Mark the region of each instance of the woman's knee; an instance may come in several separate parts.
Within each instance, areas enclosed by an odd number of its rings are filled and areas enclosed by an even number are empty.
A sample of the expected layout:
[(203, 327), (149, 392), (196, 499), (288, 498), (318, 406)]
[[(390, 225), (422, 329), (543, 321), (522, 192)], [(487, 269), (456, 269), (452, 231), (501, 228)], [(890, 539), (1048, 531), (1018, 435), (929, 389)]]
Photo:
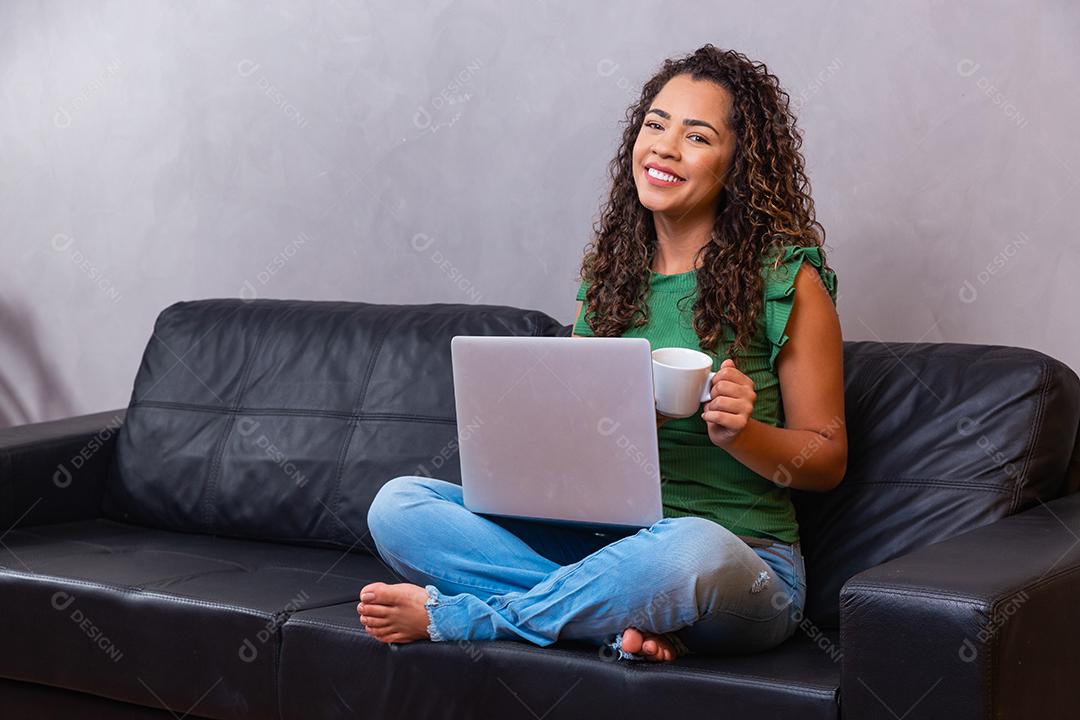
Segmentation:
[(681, 517), (667, 517), (652, 526), (654, 531), (660, 531), (671, 543), (676, 544), (681, 548), (704, 550), (707, 557), (717, 556), (716, 550), (721, 547), (734, 546), (734, 542), (743, 543), (740, 539), (725, 527), (711, 520), (698, 516), (683, 516)]
[(743, 576), (752, 583), (760, 578), (760, 571), (767, 566), (738, 536), (723, 526), (711, 520), (696, 516), (686, 516), (674, 518), (664, 518), (666, 538), (671, 545), (664, 552), (673, 562), (681, 564), (680, 571), (701, 579), (703, 588), (711, 584), (727, 585), (733, 582), (737, 576)]
[(402, 508), (412, 499), (430, 491), (425, 488), (424, 482), (429, 479), (418, 476), (406, 475), (395, 477), (388, 481), (378, 490), (369, 507), (367, 514), (368, 529), (377, 544), (381, 536), (384, 541), (394, 521), (401, 519)]

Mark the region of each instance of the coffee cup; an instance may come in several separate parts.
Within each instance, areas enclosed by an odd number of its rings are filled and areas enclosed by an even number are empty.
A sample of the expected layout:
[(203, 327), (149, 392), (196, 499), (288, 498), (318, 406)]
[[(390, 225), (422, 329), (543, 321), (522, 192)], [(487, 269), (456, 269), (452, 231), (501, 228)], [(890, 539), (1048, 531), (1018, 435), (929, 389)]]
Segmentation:
[(714, 362), (710, 356), (700, 351), (679, 347), (671, 347), (652, 350), (654, 388), (657, 410), (660, 414), (674, 418), (686, 418), (696, 413), (701, 403), (711, 401), (711, 385), (715, 372), (709, 370)]

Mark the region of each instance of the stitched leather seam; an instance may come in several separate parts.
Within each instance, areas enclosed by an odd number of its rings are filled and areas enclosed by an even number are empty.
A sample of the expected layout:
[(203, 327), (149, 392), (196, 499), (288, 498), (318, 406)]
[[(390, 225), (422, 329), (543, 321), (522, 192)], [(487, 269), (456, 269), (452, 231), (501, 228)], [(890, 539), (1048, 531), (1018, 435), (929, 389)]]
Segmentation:
[(289, 416), (316, 417), (333, 419), (354, 420), (374, 419), (379, 420), (404, 420), (448, 424), (456, 423), (456, 417), (427, 416), (407, 413), (352, 413), (311, 409), (266, 408), (240, 407), (227, 408), (196, 404), (161, 401), (138, 401), (132, 403), (131, 407), (150, 407), (162, 409), (172, 409), (193, 412), (203, 412), (221, 414), (238, 414), (264, 416)]
[[(885, 345), (892, 349), (913, 346), (923, 346), (928, 350), (932, 349), (934, 356), (961, 357), (970, 360), (979, 356), (973, 351), (1021, 350), (1030, 355), (1045, 355), (1038, 351), (1006, 345), (944, 342), (939, 343), (929, 342), (856, 341), (855, 341), (844, 340), (845, 348), (851, 347), (854, 354), (852, 365), (861, 360), (895, 359), (895, 355), (891, 352), (882, 352), (871, 350), (856, 349), (856, 346)], [(944, 346), (961, 346), (955, 348)]]
[(315, 539), (305, 536), (282, 536), (248, 533), (250, 534), (227, 534), (223, 533), (209, 534), (198, 531), (161, 526), (141, 526), (114, 520), (110, 518), (103, 518), (99, 517), (91, 520), (107, 523), (128, 529), (134, 528), (139, 531), (150, 530), (157, 532), (180, 533), (209, 537), (219, 537), (264, 543), (281, 543), (319, 550), (339, 550), (343, 548), (351, 549), (356, 546), (356, 542), (346, 545), (337, 541), (321, 539)]
[(291, 617), (290, 613), (281, 622), (277, 624), (274, 630), (275, 639), (276, 639), (273, 658), (274, 668), (273, 676), (274, 680), (275, 709), (278, 720), (283, 720), (282, 709), (282, 691), (281, 672), (282, 668), (281, 657), (284, 647), (283, 627)]
[(816, 688), (804, 685), (794, 687), (795, 681), (786, 679), (781, 682), (775, 679), (751, 677), (743, 675), (731, 675), (715, 671), (698, 673), (676, 670), (672, 667), (656, 668), (644, 668), (638, 667), (639, 663), (626, 663), (622, 666), (629, 672), (657, 672), (665, 676), (672, 676), (682, 679), (705, 680), (713, 683), (719, 677), (733, 682), (739, 686), (750, 685), (773, 690), (780, 690), (804, 697), (826, 698), (832, 700), (837, 690), (828, 688)]
[(288, 619), (282, 626), (291, 625), (299, 625), (318, 628), (325, 627), (332, 627), (338, 629), (354, 632), (359, 635), (365, 635), (362, 625), (348, 625), (320, 620), (308, 619), (298, 619), (293, 616)]
[(1042, 365), (1043, 380), (1038, 397), (1035, 417), (1032, 423), (1027, 445), (1028, 451), (1020, 472), (1019, 478), (1014, 482), (1013, 495), (1009, 511), (1010, 515), (1017, 511), (1021, 494), (1021, 489), (1027, 476), (1029, 465), (1033, 456), (1036, 442), (1041, 432), (1045, 411), (1046, 399), (1050, 382), (1051, 374), (1049, 364), (1044, 361)]
[(351, 529), (340, 519), (340, 485), (348, 452), (359, 425), (359, 413), (365, 400), (371, 377), (376, 366), (384, 342), (390, 330), (394, 325), (394, 315), (390, 319), (382, 324), (381, 331), (377, 338), (362, 380), (360, 391), (353, 409), (347, 433), (338, 456), (328, 508), (332, 514), (330, 519), (342, 526), (342, 542), (348, 541), (344, 536), (344, 532), (355, 535)]
[(920, 598), (928, 597), (939, 600), (947, 600), (953, 602), (960, 602), (977, 607), (985, 607), (989, 603), (986, 599), (976, 596), (955, 593), (945, 592), (938, 588), (915, 586), (908, 586), (900, 588), (884, 585), (862, 584), (848, 585), (843, 589), (843, 595), (841, 599), (841, 605), (854, 591), (890, 595), (896, 595)]
[[(252, 567), (236, 561), (185, 552), (160, 548), (153, 544), (117, 550), (116, 546), (108, 546), (97, 543), (64, 537), (57, 540), (67, 543), (83, 545), (109, 553), (124, 552), (131, 550), (146, 550), (180, 555), (230, 564), (249, 571)], [(248, 541), (255, 540), (261, 543), (278, 543), (297, 544), (310, 550), (327, 551), (337, 551), (342, 547), (339, 543), (326, 541), (315, 543), (304, 537), (270, 537), (263, 535), (253, 535), (243, 536), (231, 535), (221, 536), (194, 534), (207, 537), (223, 537)], [(358, 577), (332, 572), (320, 572), (315, 570), (279, 565), (259, 565), (255, 571), (270, 570), (284, 570), (315, 575), (322, 577), (336, 577), (355, 582)], [(34, 526), (33, 530), (25, 528), (15, 528), (11, 530), (12, 536), (23, 536), (46, 540), (50, 540), (55, 536), (42, 533), (37, 529), (41, 526)], [(134, 526), (98, 517), (101, 522), (127, 529)], [(168, 533), (183, 532), (157, 528), (149, 528), (156, 532)], [(137, 525), (141, 531), (147, 529)]]
[(271, 315), (265, 314), (258, 326), (256, 339), (251, 352), (242, 371), (239, 385), (233, 405), (233, 411), (226, 419), (225, 425), (215, 450), (208, 474), (203, 504), (203, 526), (208, 533), (214, 529), (213, 520), (213, 515), (217, 490), (217, 482), (226, 443), (236, 422), (236, 411), (241, 405), (251, 370), (259, 353)]
[(35, 581), (50, 582), (118, 592), (122, 594), (154, 598), (189, 605), (230, 611), (264, 620), (272, 618), (274, 614), (255, 609), (222, 603), (207, 601), (140, 588), (115, 585), (59, 576), (55, 576), (39, 573), (27, 573), (5, 567), (2, 576), (13, 576)]
[(845, 487), (854, 489), (870, 485), (907, 485), (923, 487), (935, 486), (958, 490), (997, 491), (1011, 491), (1011, 486), (1007, 484), (989, 483), (978, 483), (965, 480), (944, 478), (888, 478), (880, 480), (860, 480), (851, 484), (843, 483), (837, 489)]

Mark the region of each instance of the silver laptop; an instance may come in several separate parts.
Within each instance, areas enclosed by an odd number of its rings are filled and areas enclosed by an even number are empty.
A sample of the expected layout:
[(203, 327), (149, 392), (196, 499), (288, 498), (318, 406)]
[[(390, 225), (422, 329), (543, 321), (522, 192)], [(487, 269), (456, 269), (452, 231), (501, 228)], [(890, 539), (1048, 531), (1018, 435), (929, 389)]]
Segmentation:
[(464, 506), (475, 513), (596, 527), (645, 528), (663, 517), (650, 343), (642, 338), (454, 336), (451, 349)]

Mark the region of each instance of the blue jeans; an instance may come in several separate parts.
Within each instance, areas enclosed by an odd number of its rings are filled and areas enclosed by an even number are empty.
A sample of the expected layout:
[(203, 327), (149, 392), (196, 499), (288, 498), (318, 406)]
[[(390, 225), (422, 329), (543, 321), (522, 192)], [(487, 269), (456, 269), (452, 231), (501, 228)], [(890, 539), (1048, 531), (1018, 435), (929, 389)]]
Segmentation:
[(597, 643), (602, 655), (634, 661), (645, 657), (621, 649), (621, 634), (628, 626), (667, 636), (679, 654), (756, 652), (776, 646), (793, 635), (801, 618), (806, 592), (804, 562), (799, 545), (736, 535), (720, 524), (701, 517), (665, 517), (647, 528), (611, 531), (530, 520), (479, 515), (464, 507), (460, 485), (423, 476), (399, 476), (383, 485), (367, 512), (369, 529), (380, 557), (402, 577), (428, 590), (429, 634), (433, 641), (514, 639), (547, 646), (563, 638)]

